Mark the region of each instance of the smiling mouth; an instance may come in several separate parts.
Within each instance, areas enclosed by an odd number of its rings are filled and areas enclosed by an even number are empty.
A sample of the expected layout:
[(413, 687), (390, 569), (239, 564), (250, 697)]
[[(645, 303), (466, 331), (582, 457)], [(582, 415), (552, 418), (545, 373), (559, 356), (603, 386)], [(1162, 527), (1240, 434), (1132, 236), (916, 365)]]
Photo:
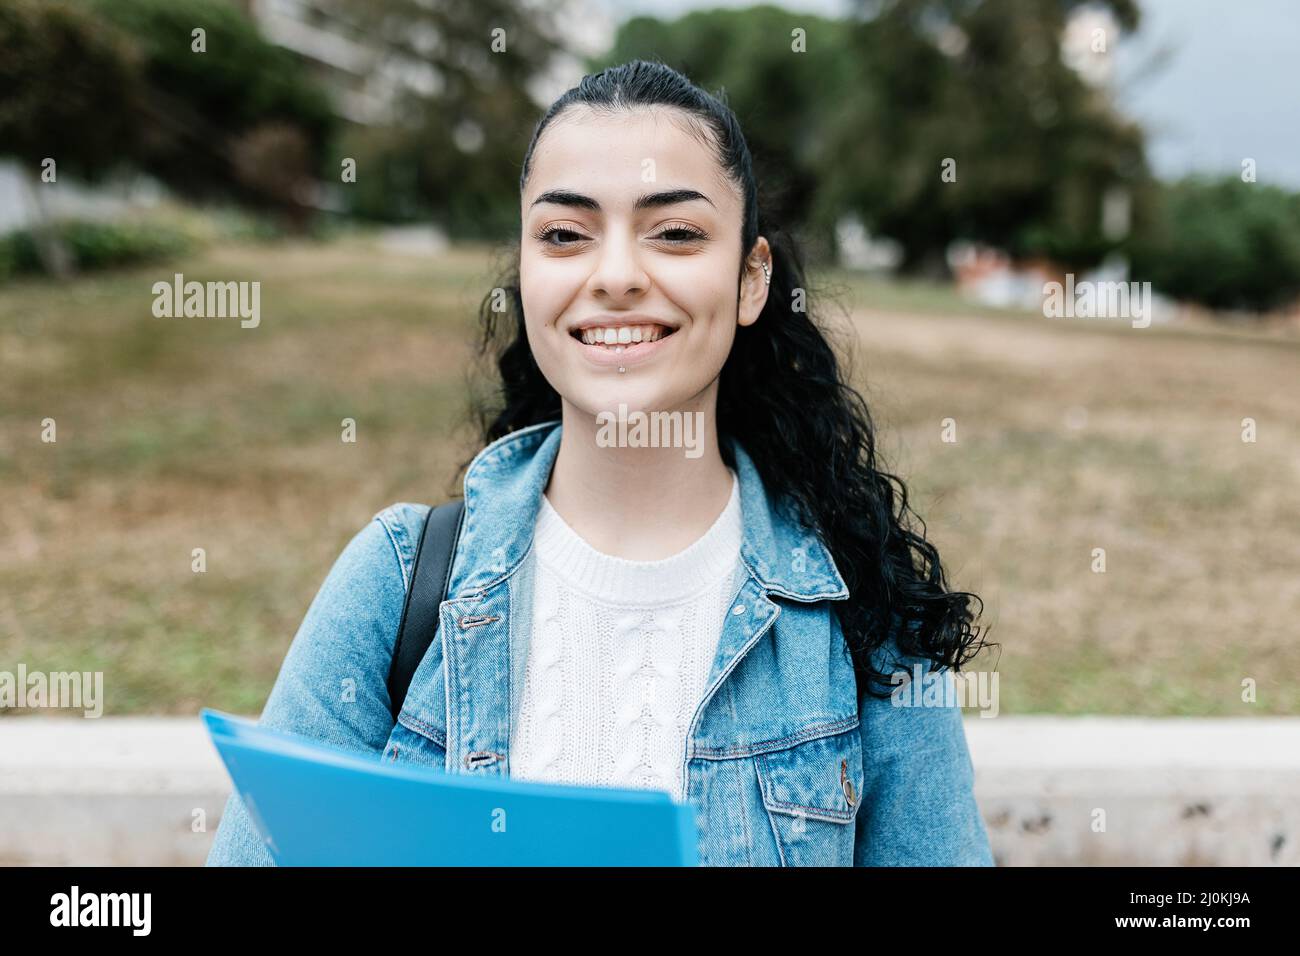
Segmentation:
[(614, 327), (591, 327), (571, 330), (570, 336), (580, 343), (612, 352), (623, 352), (639, 345), (646, 345), (660, 341), (674, 334), (676, 329), (663, 325), (655, 324), (640, 324)]

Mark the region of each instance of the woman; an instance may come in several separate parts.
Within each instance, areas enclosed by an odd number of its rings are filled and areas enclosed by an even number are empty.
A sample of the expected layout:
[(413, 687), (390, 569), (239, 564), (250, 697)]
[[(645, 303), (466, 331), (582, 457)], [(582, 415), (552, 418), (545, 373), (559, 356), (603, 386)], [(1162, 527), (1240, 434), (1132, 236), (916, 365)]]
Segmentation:
[[(384, 510), (348, 544), (309, 610), (266, 705), (261, 722), (401, 761), (472, 773), (605, 786), (657, 788), (695, 804), (703, 865), (989, 865), (990, 847), (972, 792), (972, 772), (958, 707), (896, 706), (888, 689), (920, 662), (947, 679), (978, 650), (969, 594), (947, 590), (937, 551), (909, 526), (904, 486), (876, 468), (872, 425), (861, 397), (844, 382), (831, 348), (808, 314), (800, 256), (758, 209), (749, 151), (731, 109), (664, 65), (636, 61), (586, 77), (554, 104), (538, 124), (522, 165), (519, 270), (484, 302), (485, 353), (496, 357), (504, 400), (483, 420), (486, 445), (465, 470), (465, 514), (438, 636), (421, 662), (395, 725), (385, 683), (425, 507), (400, 503)], [(232, 795), (208, 863), (271, 863), (238, 799)]]

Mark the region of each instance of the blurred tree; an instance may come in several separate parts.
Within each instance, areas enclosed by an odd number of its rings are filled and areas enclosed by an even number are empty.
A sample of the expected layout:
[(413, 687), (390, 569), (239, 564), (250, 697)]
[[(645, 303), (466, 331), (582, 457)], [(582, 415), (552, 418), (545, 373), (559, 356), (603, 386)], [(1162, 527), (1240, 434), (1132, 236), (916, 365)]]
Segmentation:
[[(1102, 232), (1104, 196), (1116, 188), (1124, 189), (1137, 209), (1150, 184), (1140, 128), (1117, 114), (1103, 88), (1090, 86), (1059, 54), (1069, 14), (1084, 6), (1108, 8), (1122, 29), (1136, 29), (1140, 17), (1134, 0), (876, 0), (859, 4), (864, 17), (852, 26), (857, 74), (829, 135), (825, 183), (836, 204), (857, 210), (872, 229), (902, 242), (905, 271), (946, 272), (945, 250), (957, 238), (985, 241), (1023, 256), (1048, 255), (1075, 269), (1095, 263), (1119, 240)], [(955, 160), (951, 182), (940, 176), (946, 160)]]
[(140, 94), (139, 60), (127, 39), (106, 30), (92, 12), (77, 4), (31, 0), (0, 0), (0, 150), (34, 168), (47, 156), (83, 178), (92, 179), (107, 173), (129, 150), (138, 133), (137, 118), (129, 108)]
[(518, 165), (541, 110), (528, 91), (551, 65), (552, 58), (561, 51), (552, 8), (508, 0), (347, 0), (337, 7), (350, 10), (366, 44), (378, 48), (377, 69), (399, 80), (394, 121), (383, 126), (352, 128), (344, 151), (358, 159), (357, 184), (348, 187), (354, 211), (386, 219), (431, 218), (456, 237), (500, 238), (518, 229)]
[[(661, 59), (708, 89), (724, 89), (747, 134), (761, 181), (778, 185), (772, 203), (782, 224), (800, 226), (816, 251), (832, 244), (835, 224), (844, 213), (857, 213), (872, 232), (901, 242), (907, 271), (946, 272), (945, 252), (952, 239), (984, 240), (1023, 255), (1048, 255), (1074, 267), (1095, 263), (1119, 240), (1102, 232), (1104, 198), (1122, 189), (1137, 216), (1144, 210), (1150, 186), (1140, 129), (1117, 115), (1104, 90), (1090, 86), (1060, 57), (1061, 38), (1070, 14), (1089, 0), (873, 0), (859, 4), (858, 18), (833, 20), (768, 6), (692, 13), (670, 22), (647, 17), (630, 19), (621, 27), (611, 53), (591, 65), (595, 68), (637, 57)], [(1139, 15), (1134, 0), (1108, 0), (1104, 4), (1124, 29), (1136, 29)], [(954, 182), (941, 179), (944, 159), (956, 160)]]
[[(225, 196), (280, 209), (293, 225), (302, 225), (315, 204), (315, 179), (329, 163), (327, 148), (336, 125), (332, 105), (295, 55), (264, 40), (251, 20), (226, 0), (87, 0), (107, 28), (132, 41), (141, 59), (146, 89), (141, 105), (142, 138), (134, 158), (140, 166), (183, 194), (203, 198)], [(193, 31), (204, 30), (200, 50)]]
[(141, 93), (139, 65), (132, 49), (124, 39), (104, 29), (88, 10), (72, 4), (31, 0), (0, 0), (0, 152), (17, 158), (33, 213), (33, 241), (46, 269), (59, 276), (69, 273), (73, 262), (52, 227), (40, 177), (45, 174), (45, 160), (53, 160), (52, 174), (69, 172), (91, 181), (103, 177), (131, 153), (138, 136), (138, 114), (131, 108)]
[(1149, 281), (1168, 296), (1194, 301), (1212, 308), (1262, 311), (1290, 305), (1300, 298), (1300, 196), (1271, 186), (1243, 182), (1238, 176), (1221, 178), (1191, 177), (1159, 188), (1156, 214), (1150, 224), (1132, 237), (1131, 248), (1133, 278)]

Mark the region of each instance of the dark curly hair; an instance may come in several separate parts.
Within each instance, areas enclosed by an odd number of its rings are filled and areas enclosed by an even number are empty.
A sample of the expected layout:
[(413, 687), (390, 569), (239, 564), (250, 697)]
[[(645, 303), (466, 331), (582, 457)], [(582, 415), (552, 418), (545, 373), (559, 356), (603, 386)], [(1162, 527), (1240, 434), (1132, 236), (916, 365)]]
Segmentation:
[[(948, 590), (937, 549), (925, 539), (925, 525), (909, 506), (904, 482), (878, 468), (874, 429), (865, 400), (845, 379), (828, 339), (811, 317), (802, 255), (795, 239), (767, 217), (760, 205), (747, 142), (730, 107), (663, 63), (636, 60), (588, 75), (556, 100), (536, 125), (523, 164), (519, 188), (524, 190), (538, 138), (552, 120), (572, 105), (608, 111), (648, 106), (676, 107), (698, 120), (702, 137), (743, 194), (744, 207), (738, 289), (744, 260), (760, 235), (767, 237), (773, 253), (772, 283), (758, 322), (737, 329), (733, 346), (721, 372), (717, 412), (718, 430), (741, 442), (769, 490), (827, 545), (851, 594), (835, 606), (854, 665), (859, 691), (888, 697), (889, 673), (873, 660), (892, 634), (897, 652), (957, 671), (983, 647), (973, 622), (984, 609), (976, 594)], [(561, 417), (561, 398), (540, 371), (526, 339), (516, 246), (506, 261), (502, 279), (481, 303), (478, 360), (494, 365), (499, 382), (491, 395), (471, 399), (479, 436), (486, 444), (518, 429)], [(728, 446), (719, 442), (725, 462), (735, 468)]]

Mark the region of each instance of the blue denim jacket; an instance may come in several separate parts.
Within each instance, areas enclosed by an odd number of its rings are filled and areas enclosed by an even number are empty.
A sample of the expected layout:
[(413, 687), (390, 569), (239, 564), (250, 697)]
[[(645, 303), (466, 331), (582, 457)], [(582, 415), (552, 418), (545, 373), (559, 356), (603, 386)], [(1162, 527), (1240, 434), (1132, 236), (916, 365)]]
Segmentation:
[[(852, 663), (831, 604), (849, 592), (824, 544), (775, 509), (748, 454), (732, 441), (745, 527), (731, 610), (722, 623), (715, 659), (684, 745), (683, 792), (696, 809), (701, 865), (993, 865), (987, 834), (972, 792), (973, 773), (959, 707), (904, 706), (856, 693)], [(386, 680), (426, 505), (395, 504), (378, 513), (342, 552), (311, 605), (292, 644), (261, 716), (262, 725), (300, 733), (384, 759), (479, 775), (509, 775), (509, 734), (519, 709), (531, 620), (532, 562), (527, 560), (540, 499), (559, 448), (560, 423), (550, 422), (512, 432), (478, 453), (464, 479), (465, 517), (436, 639), (417, 670), (396, 724), (392, 720)], [(230, 795), (207, 865), (274, 865), (237, 794)]]

